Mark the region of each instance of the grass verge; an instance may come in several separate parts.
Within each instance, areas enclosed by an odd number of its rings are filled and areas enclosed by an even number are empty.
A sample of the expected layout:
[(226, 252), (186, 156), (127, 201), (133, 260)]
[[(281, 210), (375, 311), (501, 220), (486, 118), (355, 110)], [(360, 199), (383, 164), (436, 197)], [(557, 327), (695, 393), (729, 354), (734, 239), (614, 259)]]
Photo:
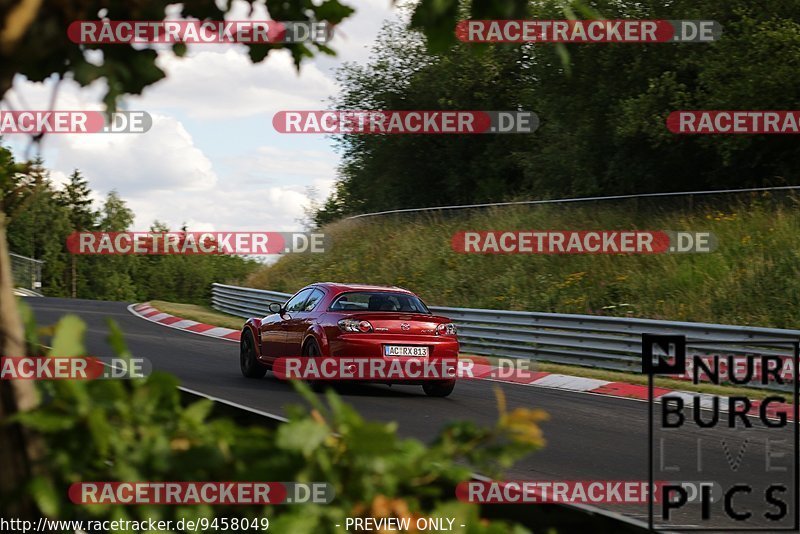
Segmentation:
[[(435, 213), (341, 221), (322, 228), (334, 245), (323, 254), (287, 254), (274, 264), (263, 266), (248, 278), (246, 286), (292, 293), (307, 284), (321, 280), (396, 285), (416, 291), (429, 305), (616, 316), (786, 328), (800, 328), (800, 204), (800, 197), (774, 203), (769, 197), (760, 196), (744, 201), (687, 202), (650, 204), (620, 203), (496, 208), (446, 214)], [(596, 230), (603, 229), (674, 230), (714, 233), (718, 246), (713, 252), (690, 254), (471, 254), (454, 252), (450, 241), (458, 231), (509, 230)]]
[(163, 312), (183, 318), (217, 326), (240, 330), (245, 322), (244, 318), (223, 313), (211, 308), (199, 305), (179, 303), (157, 300), (152, 300), (149, 305)]

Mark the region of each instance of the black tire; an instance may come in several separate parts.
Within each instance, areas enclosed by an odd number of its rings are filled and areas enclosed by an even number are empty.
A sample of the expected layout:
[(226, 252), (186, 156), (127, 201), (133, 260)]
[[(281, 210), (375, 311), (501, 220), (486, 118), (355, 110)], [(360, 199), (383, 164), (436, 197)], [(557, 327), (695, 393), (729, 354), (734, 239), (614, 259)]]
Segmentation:
[(432, 397), (446, 397), (451, 394), (455, 386), (455, 380), (449, 380), (451, 381), (437, 382), (429, 382), (422, 385), (423, 389), (426, 395)]
[[(312, 338), (303, 345), (302, 356), (312, 358), (321, 357), (321, 351), (315, 339)], [(322, 380), (308, 380), (307, 382), (313, 391), (318, 393), (323, 391), (326, 382)]]
[(246, 330), (243, 334), (240, 341), (240, 368), (243, 376), (250, 378), (263, 378), (267, 371), (267, 367), (257, 360), (254, 340), (250, 331)]

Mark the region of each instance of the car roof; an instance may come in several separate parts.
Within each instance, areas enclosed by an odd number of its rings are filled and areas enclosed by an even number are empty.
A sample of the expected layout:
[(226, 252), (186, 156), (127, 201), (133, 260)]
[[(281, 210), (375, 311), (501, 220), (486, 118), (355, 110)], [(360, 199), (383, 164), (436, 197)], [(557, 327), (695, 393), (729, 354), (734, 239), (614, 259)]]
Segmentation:
[(382, 291), (399, 292), (413, 295), (414, 293), (406, 289), (400, 287), (362, 284), (331, 282), (317, 282), (309, 286), (326, 287), (337, 293), (349, 291)]

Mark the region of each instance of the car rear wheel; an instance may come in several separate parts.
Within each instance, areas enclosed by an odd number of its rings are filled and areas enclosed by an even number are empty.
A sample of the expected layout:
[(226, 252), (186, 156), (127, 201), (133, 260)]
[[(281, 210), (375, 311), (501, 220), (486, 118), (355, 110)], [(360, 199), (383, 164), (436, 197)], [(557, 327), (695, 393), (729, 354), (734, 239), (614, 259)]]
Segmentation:
[(248, 378), (260, 378), (264, 377), (267, 371), (267, 367), (258, 361), (252, 334), (248, 329), (242, 336), (240, 343), (240, 368), (243, 375)]
[(446, 397), (451, 394), (455, 386), (455, 380), (449, 380), (451, 381), (437, 382), (431, 382), (423, 384), (423, 389), (426, 395), (432, 397)]

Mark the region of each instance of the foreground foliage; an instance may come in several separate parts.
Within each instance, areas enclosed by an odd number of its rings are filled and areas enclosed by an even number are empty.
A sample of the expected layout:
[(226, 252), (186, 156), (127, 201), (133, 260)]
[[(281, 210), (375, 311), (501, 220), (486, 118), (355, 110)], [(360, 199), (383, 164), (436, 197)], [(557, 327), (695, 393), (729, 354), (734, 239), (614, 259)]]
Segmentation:
[[(88, 383), (61, 381), (40, 383), (41, 404), (35, 411), (21, 412), (3, 424), (16, 421), (40, 435), (45, 447), (32, 479), (19, 484), (19, 493), (31, 492), (41, 513), (54, 519), (193, 519), (203, 517), (268, 517), (275, 532), (335, 532), (346, 517), (455, 517), (468, 533), (525, 532), (518, 526), (479, 519), (477, 506), (456, 501), (452, 492), (455, 483), (468, 479), (471, 467), (496, 476), (518, 459), (544, 444), (537, 423), (545, 417), (541, 411), (522, 408), (507, 410), (501, 394), (498, 422), (493, 428), (480, 428), (470, 423), (451, 423), (429, 447), (413, 439), (399, 439), (395, 424), (365, 421), (355, 410), (330, 390), (321, 400), (303, 384), (294, 384), (306, 404), (289, 409), (289, 421), (272, 430), (259, 426), (243, 426), (225, 418), (212, 416), (213, 402), (204, 399), (182, 407), (175, 378), (158, 372), (148, 378), (129, 381), (103, 380)], [(68, 485), (82, 481), (268, 481), (327, 482), (333, 485), (337, 496), (330, 505), (238, 506), (172, 506), (72, 505), (67, 498)], [(73, 356), (86, 352), (82, 342), (85, 325), (76, 316), (65, 316), (55, 328), (50, 355)], [(130, 357), (116, 324), (109, 322), (111, 345), (121, 357)], [(27, 311), (28, 343), (37, 344), (36, 330)]]

